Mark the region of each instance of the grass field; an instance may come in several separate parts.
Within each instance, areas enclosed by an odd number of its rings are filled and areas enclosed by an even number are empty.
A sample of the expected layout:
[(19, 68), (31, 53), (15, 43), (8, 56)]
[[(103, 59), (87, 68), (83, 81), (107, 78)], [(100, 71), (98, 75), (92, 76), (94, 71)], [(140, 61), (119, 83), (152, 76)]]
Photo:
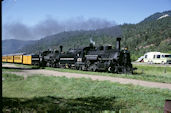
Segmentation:
[(11, 69), (2, 67), (2, 72), (20, 72), (22, 70), (16, 69)]
[(93, 72), (83, 71), (68, 69), (55, 68), (47, 67), (44, 69), (53, 70), (54, 70), (62, 72), (79, 73), (85, 74), (98, 75), (105, 76), (109, 76), (125, 78), (129, 78), (133, 79), (149, 81), (160, 82), (167, 83), (171, 83), (171, 67), (159, 67), (138, 65), (135, 65), (133, 66), (138, 68), (135, 72), (135, 74), (131, 75), (133, 74), (118, 74), (103, 72)]
[[(118, 74), (103, 72), (97, 72), (83, 71), (70, 69), (54, 68), (49, 67), (45, 67), (45, 69), (50, 70), (52, 70), (62, 72), (76, 73), (87, 74), (95, 75), (106, 76), (111, 76), (116, 77), (127, 78), (141, 80), (150, 81), (166, 83), (171, 83), (171, 67), (160, 66), (148, 65), (139, 65), (135, 64), (132, 66), (137, 67), (137, 69), (133, 75), (129, 74)], [(20, 66), (30, 68), (38, 68), (37, 66), (33, 66), (27, 65), (15, 64), (18, 66)]]
[(97, 81), (93, 81), (89, 79), (73, 79), (75, 78), (69, 79), (64, 77), (44, 76), (37, 75), (35, 76), (29, 76), (25, 81), (22, 76), (18, 76), (11, 74), (4, 73), (3, 76), (4, 80), (3, 81), (3, 111), (6, 112), (41, 112), (39, 113), (46, 112), (56, 112), (71, 113), (77, 112), (82, 113), (90, 111), (94, 113), (112, 113), (116, 112), (125, 113), (132, 112), (132, 113), (136, 112), (141, 113), (139, 112), (152, 113), (163, 113), (164, 99), (171, 99), (171, 91), (164, 89), (146, 88), (138, 86), (128, 85), (124, 85), (117, 83), (113, 83), (106, 81), (101, 82)]

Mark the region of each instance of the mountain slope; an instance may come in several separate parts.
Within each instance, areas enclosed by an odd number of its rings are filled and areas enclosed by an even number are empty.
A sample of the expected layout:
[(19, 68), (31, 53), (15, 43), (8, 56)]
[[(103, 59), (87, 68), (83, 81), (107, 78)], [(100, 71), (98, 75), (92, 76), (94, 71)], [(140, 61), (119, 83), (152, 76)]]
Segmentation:
[[(25, 51), (29, 53), (34, 52), (39, 52), (43, 50), (47, 50), (49, 48), (58, 49), (59, 45), (63, 45), (64, 46), (64, 50), (69, 50), (67, 49), (72, 48), (80, 46), (85, 46), (89, 45), (91, 37), (97, 44), (112, 44), (111, 42), (114, 42), (115, 39), (113, 38), (121, 35), (121, 31), (120, 26), (115, 26), (115, 27), (100, 29), (96, 30), (84, 31), (77, 31), (63, 32), (55, 35), (49, 36), (35, 42), (34, 44), (26, 46), (20, 50), (20, 52), (24, 52)], [(112, 40), (114, 40), (113, 41), (109, 41)]]
[(169, 52), (171, 53), (171, 16), (170, 16), (157, 20), (155, 20), (147, 22), (143, 22), (135, 25), (124, 25), (122, 26), (123, 32), (123, 36), (125, 41), (125, 45), (129, 47), (132, 53), (137, 56), (140, 56), (146, 52), (150, 51), (154, 51)]
[(159, 13), (161, 12), (158, 12), (144, 19), (142, 22), (148, 22), (160, 19), (161, 17), (162, 19), (162, 15), (164, 17), (171, 16), (171, 10), (167, 11), (166, 11)]
[(5, 54), (10, 54), (18, 52), (18, 50), (22, 48), (27, 45), (34, 43), (34, 41), (24, 41), (12, 39), (8, 39), (10, 40), (2, 40), (2, 52), (3, 56)]

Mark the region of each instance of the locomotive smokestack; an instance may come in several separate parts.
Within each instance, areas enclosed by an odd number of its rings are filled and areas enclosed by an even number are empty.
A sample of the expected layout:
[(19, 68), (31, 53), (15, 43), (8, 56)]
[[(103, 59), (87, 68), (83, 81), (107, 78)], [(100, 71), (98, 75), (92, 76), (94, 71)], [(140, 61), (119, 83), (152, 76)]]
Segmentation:
[(63, 47), (64, 46), (60, 45), (60, 54), (63, 50)]
[(120, 42), (121, 38), (119, 37), (117, 37), (116, 42), (116, 49), (120, 51)]

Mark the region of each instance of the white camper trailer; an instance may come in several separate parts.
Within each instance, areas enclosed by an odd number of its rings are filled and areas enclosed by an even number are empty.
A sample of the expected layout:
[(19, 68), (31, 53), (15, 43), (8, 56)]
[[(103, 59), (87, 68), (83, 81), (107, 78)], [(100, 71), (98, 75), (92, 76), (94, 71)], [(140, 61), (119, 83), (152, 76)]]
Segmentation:
[(151, 63), (160, 63), (164, 64), (169, 63), (170, 65), (171, 61), (171, 54), (158, 52), (149, 52), (145, 54), (144, 57), (144, 62)]

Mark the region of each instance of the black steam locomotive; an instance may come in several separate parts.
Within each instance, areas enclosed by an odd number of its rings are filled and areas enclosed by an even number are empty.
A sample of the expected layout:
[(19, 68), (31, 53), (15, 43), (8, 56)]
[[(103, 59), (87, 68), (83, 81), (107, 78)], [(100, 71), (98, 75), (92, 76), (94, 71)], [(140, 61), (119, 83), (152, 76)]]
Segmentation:
[(40, 58), (41, 65), (46, 66), (62, 68), (71, 68), (80, 70), (101, 71), (106, 71), (114, 73), (132, 73), (133, 71), (132, 65), (131, 63), (130, 54), (128, 50), (126, 49), (121, 50), (120, 47), (120, 42), (121, 38), (117, 38), (116, 41), (116, 47), (114, 50), (111, 45), (95, 47), (95, 46), (92, 42), (88, 47), (84, 47), (75, 49), (70, 49), (66, 52), (64, 52), (62, 51), (63, 47), (61, 45), (59, 51), (57, 50), (51, 50), (45, 51), (41, 53)]

